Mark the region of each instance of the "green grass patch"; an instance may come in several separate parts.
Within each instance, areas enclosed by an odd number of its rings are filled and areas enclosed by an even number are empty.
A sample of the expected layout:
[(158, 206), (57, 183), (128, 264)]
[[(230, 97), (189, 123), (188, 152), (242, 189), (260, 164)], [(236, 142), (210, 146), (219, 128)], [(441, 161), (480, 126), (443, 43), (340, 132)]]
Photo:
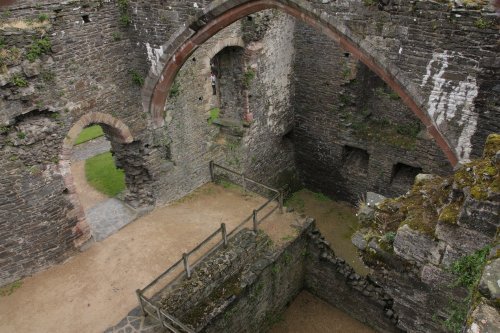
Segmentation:
[(220, 109), (216, 107), (217, 108), (212, 108), (210, 111), (210, 116), (208, 120), (208, 123), (211, 124), (218, 119), (219, 119), (220, 115)]
[(462, 257), (453, 263), (450, 269), (456, 276), (453, 286), (462, 286), (468, 289), (468, 295), (462, 302), (451, 302), (449, 306), (450, 315), (444, 322), (444, 326), (450, 331), (456, 333), (462, 332), (469, 309), (477, 297), (477, 286), (480, 280), (482, 273), (487, 262), (487, 258), (492, 246), (487, 246), (482, 249), (478, 250), (471, 254)]
[(26, 58), (31, 62), (33, 62), (44, 54), (48, 53), (50, 51), (51, 47), (51, 43), (48, 37), (44, 37), (40, 39), (35, 39), (31, 45), (30, 45), (28, 50), (26, 54)]
[(86, 160), (85, 167), (85, 172), (88, 183), (100, 192), (105, 194), (111, 197), (115, 196), (125, 189), (125, 175), (123, 170), (116, 168), (112, 154), (109, 152), (92, 157)]
[(0, 297), (3, 297), (8, 296), (14, 293), (14, 291), (22, 287), (23, 282), (20, 280), (14, 282), (4, 286), (0, 288)]
[(79, 145), (80, 144), (91, 140), (102, 136), (104, 135), (104, 133), (100, 125), (93, 125), (82, 130), (81, 132), (75, 141), (75, 145)]
[(472, 291), (478, 283), (487, 260), (487, 256), (491, 249), (490, 245), (486, 247), (477, 251), (470, 255), (462, 257), (453, 263), (451, 267), (451, 271), (458, 276), (454, 284), (465, 287)]
[(324, 194), (320, 192), (316, 192), (318, 193), (314, 193), (314, 197), (319, 201), (326, 202), (331, 201), (331, 199), (329, 197)]
[(299, 212), (299, 213), (303, 213), (305, 208), (305, 202), (303, 198), (301, 196), (300, 192), (301, 191), (293, 193), (289, 198), (287, 198), (284, 204), (286, 207), (290, 207)]

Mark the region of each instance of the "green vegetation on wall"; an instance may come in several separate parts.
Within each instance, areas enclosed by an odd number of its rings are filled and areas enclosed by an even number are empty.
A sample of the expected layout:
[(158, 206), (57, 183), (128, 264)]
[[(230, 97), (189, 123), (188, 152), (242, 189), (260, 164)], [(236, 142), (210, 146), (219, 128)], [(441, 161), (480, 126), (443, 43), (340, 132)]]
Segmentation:
[(169, 93), (169, 97), (172, 98), (177, 97), (180, 93), (180, 84), (176, 79), (172, 85)]
[(32, 62), (39, 58), (44, 54), (48, 53), (50, 51), (51, 47), (51, 43), (47, 36), (42, 38), (34, 40), (32, 44), (29, 47), (26, 56), (27, 59)]
[(138, 71), (134, 70), (130, 70), (129, 73), (131, 75), (132, 81), (135, 84), (139, 86), (141, 86), (143, 85), (145, 80), (144, 78)]
[(131, 19), (129, 15), (129, 1), (127, 0), (118, 0), (117, 2), (120, 13), (120, 23), (124, 26), (126, 27), (130, 25), (131, 23)]
[(210, 116), (208, 120), (208, 123), (211, 124), (218, 119), (219, 119), (220, 113), (220, 109), (218, 108), (212, 108), (210, 111)]
[(471, 254), (462, 257), (453, 263), (450, 270), (455, 274), (456, 278), (453, 286), (459, 286), (467, 288), (468, 292), (468, 296), (461, 302), (453, 302), (449, 305), (450, 315), (444, 323), (445, 327), (452, 332), (457, 333), (461, 333), (463, 329), (469, 309), (474, 300), (477, 296), (477, 286), (480, 280), (484, 267), (487, 262), (487, 257), (492, 247), (488, 246)]
[(101, 154), (88, 159), (85, 164), (85, 173), (88, 183), (98, 191), (110, 197), (113, 197), (117, 195), (125, 189), (125, 175), (123, 170), (116, 168), (111, 152), (106, 152), (108, 153)]
[(21, 280), (19, 280), (12, 283), (6, 285), (0, 288), (0, 297), (3, 297), (11, 295), (15, 290), (20, 289), (23, 283)]
[(418, 122), (406, 124), (395, 124), (386, 119), (372, 119), (368, 119), (352, 122), (351, 127), (354, 131), (353, 134), (365, 140), (385, 143), (389, 145), (406, 149), (414, 149), (416, 144), (417, 137), (420, 130), (420, 125)]
[(11, 77), (10, 81), (14, 86), (21, 87), (26, 87), (29, 85), (27, 80), (19, 74), (15, 74)]
[(244, 76), (244, 87), (248, 89), (250, 86), (251, 82), (255, 79), (256, 73), (254, 69), (250, 68), (249, 68), (245, 71)]

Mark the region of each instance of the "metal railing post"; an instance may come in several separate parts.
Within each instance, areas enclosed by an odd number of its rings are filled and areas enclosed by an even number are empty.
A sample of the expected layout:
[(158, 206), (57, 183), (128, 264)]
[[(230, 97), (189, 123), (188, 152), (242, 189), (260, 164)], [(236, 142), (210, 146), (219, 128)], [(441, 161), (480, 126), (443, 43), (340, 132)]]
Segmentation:
[(144, 318), (147, 314), (144, 309), (144, 306), (142, 300), (141, 294), (141, 290), (139, 289), (137, 289), (136, 292), (141, 310), (142, 316), (144, 316)]
[(222, 223), (221, 225), (222, 235), (224, 247), (227, 247), (227, 232), (225, 223)]
[(211, 180), (213, 182), (215, 181), (214, 168), (214, 162), (212, 161), (210, 161), (209, 165)]
[(258, 232), (257, 215), (257, 211), (255, 210), (253, 210), (253, 229), (256, 234)]
[(188, 255), (185, 253), (184, 252), (182, 256), (183, 260), (184, 266), (188, 280), (189, 279), (191, 278), (191, 271), (188, 260)]
[(282, 215), (283, 213), (283, 204), (284, 206), (283, 199), (283, 192), (284, 191), (280, 190), (278, 199), (279, 203), (279, 210)]

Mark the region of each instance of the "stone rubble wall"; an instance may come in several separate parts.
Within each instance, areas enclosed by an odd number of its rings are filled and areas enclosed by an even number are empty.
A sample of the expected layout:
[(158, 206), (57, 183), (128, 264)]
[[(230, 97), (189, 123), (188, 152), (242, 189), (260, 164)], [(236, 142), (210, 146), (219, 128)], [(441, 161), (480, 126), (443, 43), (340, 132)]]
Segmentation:
[[(64, 182), (59, 165), (64, 139), (72, 126), (81, 116), (96, 111), (113, 115), (126, 122), (135, 134), (145, 129), (146, 123), (141, 115), (140, 88), (132, 82), (129, 71), (139, 67), (141, 59), (134, 57), (134, 47), (127, 38), (128, 30), (120, 25), (118, 18), (118, 10), (114, 2), (86, 1), (58, 1), (30, 2), (22, 1), (2, 10), (0, 37), (3, 42), (3, 49), (11, 54), (1, 72), (0, 121), (0, 151), (2, 200), (0, 200), (0, 286), (62, 261), (75, 251), (75, 244), (84, 233), (76, 224), (81, 217), (69, 199), (70, 192)], [(36, 40), (44, 37), (50, 41), (50, 50), (32, 62), (26, 59)], [(3, 23), (20, 20), (24, 28), (5, 27)], [(84, 23), (84, 16), (89, 18), (90, 22)], [(40, 17), (45, 20), (39, 27)]]
[[(81, 0), (45, 1), (19, 1), (2, 10), (1, 24), (19, 19), (25, 23), (22, 29), (3, 26), (0, 30), (3, 48), (10, 50), (5, 69), (0, 75), (0, 155), (2, 199), (0, 203), (0, 286), (63, 261), (89, 236), (79, 224), (84, 217), (71, 200), (72, 188), (63, 182), (66, 176), (61, 167), (64, 141), (70, 129), (83, 117), (93, 112), (107, 114), (121, 121), (130, 129), (134, 142), (124, 144), (113, 139), (113, 127), (108, 129), (117, 164), (125, 169), (127, 182), (126, 200), (135, 207), (159, 205), (180, 198), (209, 180), (208, 162), (234, 160), (251, 178), (278, 185), (297, 181), (294, 154), (293, 114), (294, 68), (296, 28), (293, 20), (275, 11), (254, 16), (259, 23), (255, 28), (235, 24), (208, 41), (193, 54), (178, 76), (179, 89), (167, 103), (165, 128), (154, 128), (147, 104), (143, 104), (144, 92), (151, 88), (147, 82), (142, 89), (138, 84), (143, 78), (161, 68), (165, 45), (180, 34), (192, 33), (189, 28), (214, 1), (130, 1), (124, 13), (115, 1)], [(495, 40), (497, 32), (490, 27), (476, 27), (479, 19), (494, 21), (489, 10), (450, 12), (446, 5), (425, 1), (392, 5), (379, 10), (360, 1), (297, 1), (291, 1), (320, 15), (344, 29), (381, 63), (391, 62), (391, 69), (405, 74), (410, 92), (428, 109), (453, 147), (461, 149), (462, 157), (475, 156), (488, 131), (498, 131), (498, 96), (494, 92), (498, 79), (498, 66), (490, 40)], [(240, 144), (227, 140), (224, 145), (219, 128), (207, 125), (211, 88), (203, 61), (213, 48), (221, 45), (228, 36), (248, 47), (249, 65), (255, 67), (256, 75), (249, 88), (249, 110), (254, 113), (254, 124), (244, 130)], [(32, 62), (26, 60), (34, 41), (44, 37), (50, 41), (51, 48)], [(432, 102), (440, 87), (445, 91), (436, 105)], [(235, 4), (233, 0), (217, 2), (227, 7)], [(121, 24), (126, 16), (131, 20), (128, 26)], [(388, 167), (382, 179), (388, 181)], [(200, 20), (192, 29), (204, 25)], [(412, 91), (418, 85), (422, 92)], [(407, 161), (419, 159), (418, 154)]]
[(243, 231), (230, 241), (228, 247), (219, 250), (205, 259), (199, 267), (195, 268), (191, 279), (183, 279), (154, 297), (160, 301), (165, 311), (191, 327), (197, 332), (265, 332), (270, 328), (286, 307), (301, 290), (305, 289), (332, 305), (341, 309), (355, 318), (381, 332), (401, 332), (396, 328), (397, 316), (392, 309), (392, 299), (373, 281), (368, 278), (358, 276), (348, 264), (336, 257), (332, 250), (316, 228), (312, 219), (306, 219), (295, 238), (277, 246), (271, 243), (265, 234), (254, 235), (252, 231)]
[[(500, 165), (500, 135), (489, 135), (483, 157), (463, 166), (451, 177), (444, 178), (428, 175), (418, 175), (412, 190), (402, 197), (384, 200), (368, 209), (375, 213), (360, 212), (361, 220), (365, 227), (353, 235), (353, 242), (361, 251), (365, 263), (373, 269), (372, 277), (394, 301), (393, 308), (399, 317), (398, 327), (410, 332), (447, 332), (446, 323), (462, 326), (476, 320), (476, 326), (480, 324), (480, 319), (484, 314), (488, 319), (486, 326), (499, 328), (497, 319), (491, 320), (490, 312), (498, 312), (498, 293), (493, 281), (497, 282), (500, 275), (498, 268), (498, 231), (500, 227), (499, 175)], [(466, 256), (477, 255), (477, 251), (483, 251), (489, 246), (493, 247), (491, 254), (487, 255), (487, 264), (477, 293), (477, 286), (457, 284), (457, 280), (471, 273), (472, 269), (465, 271), (458, 270), (456, 263)], [(478, 303), (482, 303), (470, 319), (456, 317), (458, 312), (469, 313)]]

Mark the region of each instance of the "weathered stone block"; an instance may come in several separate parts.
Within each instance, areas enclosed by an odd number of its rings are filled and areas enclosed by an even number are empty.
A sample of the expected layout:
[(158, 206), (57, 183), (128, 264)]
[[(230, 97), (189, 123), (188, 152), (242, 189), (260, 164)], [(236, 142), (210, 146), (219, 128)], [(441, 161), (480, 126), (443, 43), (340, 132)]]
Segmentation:
[(29, 78), (36, 76), (40, 74), (42, 64), (40, 59), (36, 59), (35, 61), (31, 62), (27, 60), (23, 61), (21, 65), (23, 71), (25, 75)]
[(394, 242), (394, 250), (396, 254), (407, 260), (419, 262), (421, 264), (429, 262), (438, 265), (440, 262), (444, 249), (443, 245), (438, 243), (430, 236), (419, 231), (411, 229), (407, 224), (398, 229)]
[(486, 297), (492, 300), (500, 300), (500, 259), (495, 259), (489, 264), (485, 268), (480, 281), (479, 288), (480, 292)]
[(484, 247), (492, 242), (492, 238), (486, 236), (482, 233), (456, 225), (448, 224), (449, 223), (438, 222), (436, 229), (436, 237), (440, 240), (452, 245), (456, 250), (469, 254)]
[(500, 314), (498, 310), (493, 307), (488, 305), (482, 302), (473, 312), (471, 318), (472, 322), (467, 329), (467, 333), (498, 333), (500, 326)]
[(351, 238), (352, 243), (360, 250), (365, 250), (367, 245), (367, 241), (365, 240), (364, 235), (362, 231), (357, 231)]
[(497, 230), (500, 226), (500, 202), (480, 201), (468, 196), (464, 203), (458, 218), (458, 224), (463, 227), (477, 231), (492, 239), (496, 236)]

